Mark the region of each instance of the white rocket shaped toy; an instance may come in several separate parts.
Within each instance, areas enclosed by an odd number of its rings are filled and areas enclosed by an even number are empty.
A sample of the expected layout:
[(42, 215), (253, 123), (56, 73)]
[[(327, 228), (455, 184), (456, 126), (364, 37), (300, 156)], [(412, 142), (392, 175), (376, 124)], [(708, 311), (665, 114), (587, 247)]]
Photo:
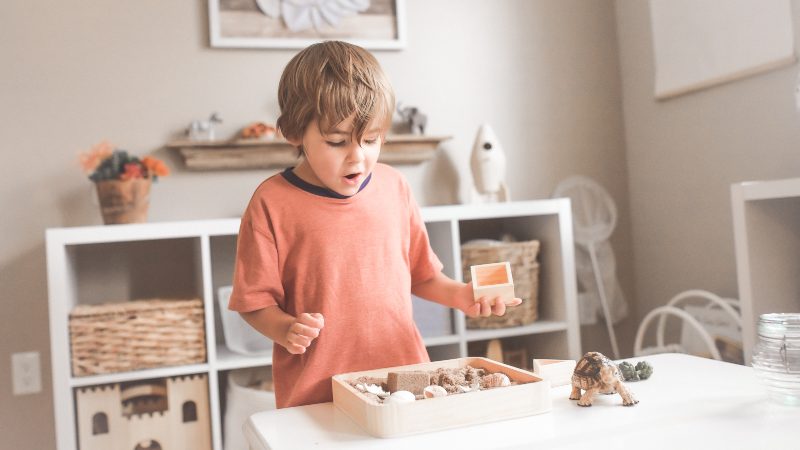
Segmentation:
[(510, 202), (510, 193), (505, 182), (506, 168), (506, 156), (495, 134), (489, 125), (483, 124), (478, 131), (471, 155), (471, 166), (474, 182), (472, 193), (472, 203)]

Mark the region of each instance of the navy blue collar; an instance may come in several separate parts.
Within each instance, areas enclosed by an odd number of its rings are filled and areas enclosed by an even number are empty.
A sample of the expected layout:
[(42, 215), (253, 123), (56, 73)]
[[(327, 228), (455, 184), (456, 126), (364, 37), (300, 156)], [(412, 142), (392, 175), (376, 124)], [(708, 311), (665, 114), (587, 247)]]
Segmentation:
[[(311, 184), (302, 179), (293, 172), (294, 167), (289, 167), (282, 172), (281, 174), (288, 182), (305, 191), (319, 196), (338, 199), (347, 199), (353, 196), (345, 196), (329, 189)], [(357, 193), (362, 191), (367, 185), (370, 182), (372, 174), (370, 173), (362, 183)]]

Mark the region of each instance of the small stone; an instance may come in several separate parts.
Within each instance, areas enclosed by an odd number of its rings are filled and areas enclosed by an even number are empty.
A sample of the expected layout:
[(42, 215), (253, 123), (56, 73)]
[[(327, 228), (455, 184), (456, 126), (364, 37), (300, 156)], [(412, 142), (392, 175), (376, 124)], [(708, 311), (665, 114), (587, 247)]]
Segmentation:
[(639, 379), (644, 380), (648, 379), (652, 375), (653, 371), (653, 366), (646, 361), (641, 361), (636, 364), (635, 369)]
[(423, 392), (425, 397), (426, 398), (443, 397), (449, 395), (446, 389), (440, 386), (436, 385), (432, 385), (424, 388)]
[(408, 391), (401, 390), (393, 393), (387, 398), (384, 401), (384, 403), (392, 403), (396, 404), (409, 403), (416, 401), (416, 397), (413, 393)]
[(380, 386), (373, 384), (370, 384), (366, 385), (366, 391), (382, 398), (385, 397), (389, 396), (389, 393), (383, 390)]

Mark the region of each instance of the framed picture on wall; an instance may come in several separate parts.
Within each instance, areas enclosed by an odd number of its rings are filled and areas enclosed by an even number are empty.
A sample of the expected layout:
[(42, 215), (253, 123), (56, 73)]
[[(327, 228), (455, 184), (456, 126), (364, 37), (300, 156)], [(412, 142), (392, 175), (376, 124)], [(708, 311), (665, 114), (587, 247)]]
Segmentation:
[(254, 48), (299, 49), (324, 40), (344, 40), (371, 50), (400, 49), (405, 46), (404, 0), (209, 0), (209, 22), (211, 46), (227, 48)]

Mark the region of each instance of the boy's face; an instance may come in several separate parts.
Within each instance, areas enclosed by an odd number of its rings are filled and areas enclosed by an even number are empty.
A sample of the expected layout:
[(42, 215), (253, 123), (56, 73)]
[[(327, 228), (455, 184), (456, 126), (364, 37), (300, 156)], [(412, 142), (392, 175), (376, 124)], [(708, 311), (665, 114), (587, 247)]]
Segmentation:
[(344, 196), (351, 196), (357, 193), (362, 183), (372, 171), (380, 153), (381, 143), (381, 129), (371, 125), (364, 134), (360, 143), (356, 142), (353, 130), (353, 116), (350, 116), (327, 133), (320, 130), (318, 121), (314, 120), (307, 126), (301, 141), (288, 140), (294, 146), (302, 145), (305, 157), (301, 163), (294, 169), (295, 174), (305, 181), (328, 189)]

